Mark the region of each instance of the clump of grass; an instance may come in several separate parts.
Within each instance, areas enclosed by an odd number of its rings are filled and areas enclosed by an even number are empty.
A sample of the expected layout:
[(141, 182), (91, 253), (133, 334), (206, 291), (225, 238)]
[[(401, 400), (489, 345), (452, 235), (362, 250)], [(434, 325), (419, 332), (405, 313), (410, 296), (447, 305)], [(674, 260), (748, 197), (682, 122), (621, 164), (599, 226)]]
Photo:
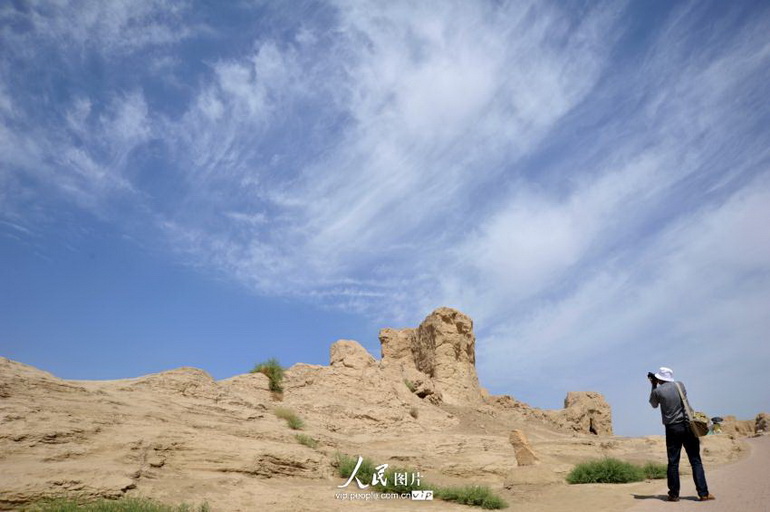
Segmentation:
[(628, 483), (641, 481), (645, 479), (645, 473), (642, 468), (631, 463), (612, 458), (605, 458), (605, 459), (586, 462), (577, 465), (567, 476), (567, 482), (571, 484), (598, 483)]
[(288, 425), (290, 429), (295, 430), (302, 430), (304, 427), (304, 421), (300, 418), (298, 416), (294, 416), (294, 417), (289, 418), (286, 420)]
[(313, 449), (315, 449), (320, 443), (315, 439), (305, 434), (296, 434), (295, 437), (300, 444), (307, 446)]
[(411, 416), (415, 419), (417, 419), (419, 415), (419, 410), (415, 406), (411, 407), (409, 412)]
[[(396, 483), (395, 473), (408, 474), (416, 473), (415, 471), (407, 469), (389, 467), (384, 473), (385, 484), (379, 482), (373, 486), (377, 491), (387, 493), (408, 493), (414, 490), (426, 489), (426, 484), (410, 479), (405, 483)], [(335, 463), (340, 477), (347, 478), (352, 474), (358, 461), (358, 457), (352, 457), (345, 454), (337, 453)], [(358, 471), (355, 476), (364, 484), (372, 485), (373, 480), (373, 476), (377, 471), (377, 465), (370, 458), (364, 458)]]
[(496, 495), (488, 487), (471, 485), (472, 486), (456, 486), (439, 488), (435, 490), (434, 497), (447, 501), (451, 501), (472, 506), (477, 506), (483, 509), (502, 509), (507, 507), (508, 505), (503, 499)]
[(60, 499), (45, 500), (23, 508), (24, 512), (210, 512), (209, 505), (205, 503), (196, 507), (186, 504), (175, 506), (167, 505), (144, 498), (125, 498), (118, 500), (109, 500), (105, 499), (88, 503), (84, 503), (71, 499), (60, 498)]
[(647, 480), (648, 479), (663, 479), (667, 478), (667, 465), (653, 462), (649, 462), (642, 466), (642, 470)]
[[(395, 474), (413, 474), (417, 472), (411, 469), (395, 468), (389, 468), (384, 472), (386, 484), (378, 483), (372, 486), (377, 491), (387, 493), (409, 493), (414, 490), (433, 490), (435, 498), (488, 509), (502, 509), (508, 506), (506, 502), (492, 492), (488, 487), (480, 486), (450, 487), (437, 487), (423, 481), (410, 479), (405, 483), (396, 483)], [(345, 454), (337, 453), (334, 464), (337, 468), (338, 475), (343, 478), (349, 478), (355, 469), (358, 461), (358, 457), (353, 457)], [(362, 483), (371, 485), (374, 475), (377, 471), (375, 462), (368, 458), (364, 458), (356, 475)]]
[(410, 380), (406, 379), (403, 380), (403, 381), (405, 385), (409, 390), (410, 392), (414, 393), (416, 390), (416, 386)]
[(282, 407), (277, 407), (279, 408), (274, 409), (274, 412), (275, 416), (281, 419), (286, 419), (288, 418), (297, 415), (290, 409)]
[(283, 391), (282, 383), (284, 375), (284, 370), (276, 358), (271, 358), (265, 362), (259, 363), (251, 370), (251, 373), (261, 373), (268, 377), (269, 381), (269, 389), (276, 393), (282, 393)]
[(290, 409), (279, 407), (274, 410), (275, 415), (279, 418), (284, 419), (289, 427), (294, 430), (301, 430), (304, 426), (304, 421)]
[[(358, 457), (353, 457), (346, 454), (336, 453), (334, 464), (337, 467), (338, 475), (343, 478), (349, 478), (353, 472), (358, 461)], [(376, 464), (368, 458), (364, 458), (360, 467), (356, 475), (362, 483), (371, 483), (372, 477), (376, 472)]]

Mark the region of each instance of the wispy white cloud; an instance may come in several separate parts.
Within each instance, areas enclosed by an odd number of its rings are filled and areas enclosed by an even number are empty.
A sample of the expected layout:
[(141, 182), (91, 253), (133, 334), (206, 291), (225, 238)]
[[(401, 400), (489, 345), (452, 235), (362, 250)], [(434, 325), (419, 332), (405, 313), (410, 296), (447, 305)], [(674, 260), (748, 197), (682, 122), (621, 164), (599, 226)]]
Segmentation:
[(243, 59), (216, 62), (212, 64), (212, 79), (197, 95), (191, 107), (179, 121), (169, 121), (168, 128), (177, 156), (190, 166), (185, 171), (185, 179), (206, 181), (212, 178), (230, 182), (232, 187), (239, 187), (250, 181), (257, 182), (264, 162), (260, 162), (259, 144), (262, 137), (269, 136), (270, 124), (282, 115), (282, 102), (291, 100), (291, 95), (301, 95), (302, 91), (296, 88), (310, 85), (301, 82), (301, 71), (290, 51), (284, 54), (271, 41), (257, 46), (253, 54)]
[[(494, 335), (500, 343), (491, 345), (486, 363), (489, 376), (512, 371), (511, 381), (521, 383), (549, 375), (549, 385), (558, 390), (576, 384), (605, 390), (616, 409), (620, 428), (629, 433), (651, 432), (659, 420), (657, 414), (644, 414), (645, 372), (663, 365), (672, 367), (688, 384), (699, 407), (714, 414), (735, 414), (748, 418), (763, 408), (769, 397), (763, 386), (763, 367), (770, 356), (765, 334), (770, 326), (766, 311), (770, 298), (770, 238), (760, 226), (767, 216), (770, 185), (764, 178), (731, 198), (728, 202), (694, 214), (669, 227), (656, 241), (629, 263), (604, 270), (590, 277), (574, 294), (540, 309), (537, 315)], [(517, 360), (505, 359), (505, 347), (515, 347)], [(509, 366), (499, 365), (496, 358), (502, 358)], [(541, 362), (528, 366), (524, 361)], [(638, 401), (629, 405), (629, 397)]]
[[(586, 96), (600, 75), (607, 51), (599, 37), (613, 39), (616, 12), (594, 11), (570, 31), (567, 14), (549, 6), (498, 10), (483, 4), (458, 4), (414, 13), (404, 5), (343, 5), (336, 39), (322, 51), (313, 46), (320, 38), (304, 36), (291, 45), (261, 42), (250, 56), (213, 65), (215, 79), (205, 88), (175, 130), (180, 135), (179, 152), (190, 152), (192, 170), (184, 178), (219, 183), (247, 205), (267, 214), (273, 225), (260, 228), (247, 240), (220, 233), (229, 240), (214, 243), (220, 251), (201, 249), (202, 257), (219, 261), (268, 242), (288, 274), (271, 274), (249, 257), (227, 263), (260, 283), (272, 278), (272, 289), (290, 293), (322, 287), (327, 298), (340, 282), (340, 299), (348, 296), (342, 283), (353, 276), (362, 284), (359, 295), (391, 283), (393, 294), (416, 273), (430, 273), (430, 260), (463, 235), (449, 226), (462, 224), (462, 211), (473, 206), (468, 195), (497, 181), (517, 160), (537, 146), (550, 128)], [(313, 161), (285, 163), (278, 151), (272, 154), (260, 146), (260, 140), (273, 138), (281, 116), (292, 116), (300, 103), (310, 105), (315, 112), (330, 104), (342, 127), (320, 135), (325, 149)], [(289, 143), (289, 151), (301, 153), (307, 136), (311, 141), (319, 132), (299, 128), (297, 140), (280, 140), (278, 145)], [(203, 190), (203, 201), (210, 205), (211, 196)], [(559, 45), (552, 42), (553, 34), (561, 38)]]
[[(481, 4), (455, 5), (415, 12), (398, 3), (387, 7), (351, 9), (345, 16), (347, 36), (361, 46), (350, 67), (347, 85), (355, 101), (349, 106), (355, 123), (329, 160), (311, 168), (303, 194), (321, 196), (310, 208), (313, 249), (339, 254), (339, 246), (375, 244), (386, 249), (410, 239), (421, 238), (454, 209), (450, 205), (460, 205), (468, 191), (496, 180), (515, 160), (532, 148), (549, 128), (588, 92), (598, 76), (603, 56), (598, 49), (577, 47), (561, 52), (549, 47), (549, 34), (562, 28), (565, 14), (548, 8), (494, 13)], [(570, 39), (585, 38), (594, 26), (578, 28)], [(589, 17), (585, 25), (605, 23), (604, 17)], [(427, 240), (418, 243), (424, 250)]]
[[(499, 387), (521, 388), (547, 374), (553, 390), (579, 386), (607, 389), (625, 414), (620, 428), (638, 433), (657, 422), (654, 415), (639, 423), (631, 422), (630, 406), (622, 403), (637, 392), (633, 379), (662, 364), (688, 371), (704, 397), (705, 406), (733, 408), (746, 416), (756, 412), (768, 396), (746, 388), (737, 402), (722, 389), (723, 380), (761, 381), (761, 368), (742, 365), (741, 359), (768, 360), (763, 334), (769, 326), (762, 311), (770, 298), (770, 260), (767, 256), (767, 239), (760, 225), (769, 217), (765, 207), (770, 161), (767, 132), (756, 128), (769, 112), (756, 101), (766, 92), (765, 76), (770, 68), (761, 22), (753, 22), (738, 35), (720, 34), (718, 46), (699, 46), (688, 40), (686, 52), (669, 38), (695, 33), (689, 25), (698, 19), (674, 16), (676, 27), (666, 27), (641, 71), (616, 84), (642, 100), (640, 109), (608, 125), (609, 131), (595, 130), (585, 152), (595, 156), (592, 171), (578, 174), (571, 187), (541, 191), (529, 184), (483, 224), (479, 235), (460, 251), (469, 271), (450, 282), (449, 294), (461, 291), (469, 309), (477, 308), (488, 333), (479, 358), (483, 373)], [(721, 375), (721, 379), (699, 377), (694, 368), (703, 375)], [(617, 138), (615, 130), (623, 130), (624, 138)]]
[(182, 23), (182, 16), (189, 7), (184, 3), (161, 0), (118, 0), (107, 2), (89, 1), (85, 2), (34, 0), (5, 9), (4, 18), (31, 28), (30, 39), (41, 35), (59, 44), (62, 51), (79, 51), (84, 47), (95, 47), (104, 52), (124, 53), (147, 47), (173, 43), (188, 36), (192, 31), (191, 25)]
[[(61, 123), (53, 126), (34, 126), (27, 130), (14, 131), (10, 126), (26, 124), (22, 113), (6, 117), (3, 173), (8, 181), (15, 181), (14, 174), (23, 173), (27, 179), (32, 178), (40, 190), (58, 190), (60, 194), (96, 214), (101, 214), (115, 193), (133, 192), (133, 186), (124, 174), (126, 161), (131, 152), (149, 139), (151, 134), (147, 119), (147, 110), (141, 95), (134, 94), (116, 98), (103, 114), (97, 116), (91, 113), (88, 99), (78, 99), (66, 113)], [(17, 210), (21, 205), (14, 197), (2, 205), (5, 211)]]
[[(148, 1), (88, 4), (78, 11), (69, 4), (32, 3), (28, 12), (8, 15), (29, 21), (30, 30), (5, 36), (20, 57), (35, 63), (35, 45), (62, 47), (61, 73), (68, 76), (83, 68), (82, 47), (97, 53), (103, 66), (125, 79), (117, 59), (146, 52), (151, 73), (105, 90), (89, 90), (73, 81), (51, 112), (40, 113), (12, 80), (0, 78), (0, 147), (3, 153), (0, 193), (4, 215), (41, 200), (39, 189), (67, 198), (131, 231), (137, 225), (158, 227), (164, 245), (193, 265), (228, 277), (261, 294), (286, 296), (365, 313), (390, 324), (413, 324), (436, 305), (460, 306), (477, 320), (481, 376), (499, 391), (550, 369), (562, 375), (559, 384), (600, 384), (570, 369), (575, 365), (602, 373), (598, 350), (634, 352), (640, 365), (654, 363), (638, 348), (652, 342), (657, 352), (680, 362), (700, 344), (715, 350), (726, 336), (733, 346), (766, 358), (756, 334), (767, 331), (760, 304), (767, 298), (767, 241), (763, 236), (770, 142), (766, 129), (770, 55), (766, 10), (748, 19), (738, 8), (701, 29), (705, 13), (697, 3), (673, 8), (662, 25), (637, 33), (631, 5), (597, 6), (578, 13), (551, 2), (432, 2), (339, 2), (328, 4), (328, 18), (303, 20), (291, 29), (258, 31), (235, 51), (209, 52), (195, 74), (184, 74), (185, 54), (172, 48), (204, 33), (203, 45), (231, 36), (189, 22), (190, 8)], [(124, 221), (110, 209), (125, 202), (143, 218)], [(702, 367), (714, 368), (720, 358), (703, 356)], [(2, 59), (5, 72), (17, 61)], [(291, 19), (288, 9), (275, 19)]]
[(12, 114), (13, 108), (12, 100), (10, 96), (6, 90), (4, 84), (0, 81), (0, 111), (4, 115), (8, 115)]
[[(199, 246), (201, 260), (219, 261), (266, 245), (286, 263), (279, 265), (304, 284), (305, 291), (356, 276), (360, 282), (410, 279), (412, 271), (389, 277), (384, 273), (364, 279), (372, 266), (391, 273), (396, 263), (412, 260), (415, 250), (442, 253), (442, 244), (458, 236), (449, 230), (436, 237), (443, 222), (457, 222), (458, 210), (448, 205), (468, 203), (467, 192), (495, 182), (510, 164), (532, 149), (552, 126), (589, 92), (601, 73), (606, 51), (599, 38), (613, 38), (612, 22), (617, 13), (596, 10), (571, 29), (568, 13), (547, 5), (522, 6), (517, 9), (457, 3), (413, 12), (404, 3), (392, 6), (341, 4), (336, 38), (321, 49), (322, 38), (306, 27), (294, 41), (258, 41), (252, 54), (210, 63), (212, 74), (182, 117), (174, 119), (150, 113), (143, 95), (137, 91), (118, 98), (97, 113), (96, 104), (86, 96), (73, 99), (66, 113), (67, 131), (46, 147), (33, 146), (25, 154), (32, 164), (55, 156), (58, 165), (69, 170), (58, 177), (59, 186), (83, 205), (111, 192), (100, 186), (108, 176), (129, 189), (127, 156), (155, 136), (171, 147), (178, 178), (189, 186), (185, 200), (173, 208), (178, 218), (159, 217), (159, 224), (195, 232), (214, 229), (218, 232), (181, 239), (217, 240), (209, 251)], [(162, 16), (160, 6), (148, 1), (129, 11), (121, 3), (102, 8), (94, 4), (78, 16), (65, 7), (48, 12), (38, 6), (29, 12), (34, 27), (77, 44), (87, 44), (86, 32), (115, 39), (102, 45), (107, 53), (121, 48), (134, 26), (162, 26), (172, 31), (177, 10)], [(241, 223), (230, 227), (207, 220), (212, 212), (233, 206), (246, 215), (264, 214), (271, 222), (249, 232)], [(239, 275), (259, 274), (258, 282), (272, 280), (276, 291), (288, 276), (268, 273), (251, 259), (238, 259), (224, 266), (239, 268)], [(311, 129), (298, 129), (298, 139), (292, 140), (293, 116), (308, 117), (303, 108), (322, 113)], [(323, 152), (302, 161), (303, 137), (315, 138)], [(134, 49), (165, 38), (136, 38)], [(323, 133), (335, 116), (340, 128)], [(283, 290), (293, 294), (296, 282)]]
[[(499, 341), (489, 359), (490, 364), (507, 366), (504, 352), (514, 346), (523, 361), (545, 361), (556, 354), (572, 354), (570, 359), (559, 358), (549, 365), (557, 366), (580, 360), (587, 364), (596, 364), (594, 355), (615, 345), (637, 342), (650, 349), (647, 359), (663, 358), (672, 353), (681, 358), (700, 343), (710, 344), (718, 339), (729, 339), (741, 346), (760, 348), (758, 336), (766, 320), (761, 307), (770, 296), (768, 287), (770, 238), (759, 226), (770, 212), (766, 202), (770, 188), (765, 180), (738, 194), (726, 203), (683, 219), (670, 227), (629, 261), (608, 266), (590, 273), (573, 292), (546, 303), (530, 318), (519, 319), (518, 325), (501, 323), (498, 327), (506, 327), (495, 334)], [(520, 379), (531, 378), (538, 370), (521, 362)]]
[(155, 46), (166, 45), (185, 39), (193, 30), (192, 26), (182, 26), (180, 16), (186, 8), (157, 1), (121, 2), (68, 2), (33, 1), (6, 5), (0, 8), (0, 18), (5, 28), (0, 35), (5, 52), (0, 57), (0, 130), (2, 134), (2, 175), (5, 191), (14, 186), (16, 192), (5, 194), (0, 210), (2, 215), (9, 216), (32, 210), (30, 203), (38, 191), (52, 192), (97, 215), (105, 215), (116, 195), (135, 192), (125, 168), (130, 154), (151, 138), (153, 129), (144, 95), (137, 86), (106, 90), (92, 89), (86, 79), (92, 68), (109, 67), (108, 61)]

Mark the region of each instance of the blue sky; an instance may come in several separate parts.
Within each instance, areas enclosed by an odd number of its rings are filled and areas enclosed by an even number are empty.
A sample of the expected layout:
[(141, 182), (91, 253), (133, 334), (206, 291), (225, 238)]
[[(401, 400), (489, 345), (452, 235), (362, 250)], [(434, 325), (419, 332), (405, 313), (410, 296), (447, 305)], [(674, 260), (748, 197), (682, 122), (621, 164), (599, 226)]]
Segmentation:
[(604, 392), (614, 409), (616, 431), (625, 435), (661, 433), (658, 413), (647, 406), (647, 372), (665, 364), (687, 384), (696, 409), (748, 418), (770, 408), (770, 104), (770, 6), (763, 2), (187, 2), (156, 0), (87, 2), (17, 0), (0, 7), (0, 354), (69, 378), (120, 378), (192, 364), (220, 379), (249, 370), (254, 362), (275, 356), (285, 363), (328, 363), (328, 346), (338, 338), (356, 339), (379, 356), (378, 328), (415, 326), (437, 306), (457, 307), (475, 319), (477, 366), (483, 386), (542, 407), (557, 408), (569, 389)]

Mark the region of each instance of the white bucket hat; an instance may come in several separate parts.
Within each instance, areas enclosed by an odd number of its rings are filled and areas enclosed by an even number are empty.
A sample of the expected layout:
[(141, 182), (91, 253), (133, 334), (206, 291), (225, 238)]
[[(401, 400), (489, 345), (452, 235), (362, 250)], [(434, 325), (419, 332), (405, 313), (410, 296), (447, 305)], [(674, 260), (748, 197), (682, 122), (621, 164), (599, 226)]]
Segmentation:
[(654, 374), (657, 379), (666, 382), (673, 382), (674, 380), (673, 376), (673, 372), (670, 368), (664, 367), (660, 367), (658, 371)]

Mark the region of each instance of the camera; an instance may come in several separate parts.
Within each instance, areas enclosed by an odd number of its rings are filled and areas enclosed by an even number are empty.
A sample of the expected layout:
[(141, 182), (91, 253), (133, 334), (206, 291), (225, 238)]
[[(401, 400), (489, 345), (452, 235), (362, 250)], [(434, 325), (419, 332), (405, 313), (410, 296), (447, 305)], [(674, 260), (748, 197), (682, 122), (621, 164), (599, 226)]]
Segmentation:
[(655, 378), (655, 377), (653, 372), (648, 372), (647, 377), (647, 378), (651, 380)]

